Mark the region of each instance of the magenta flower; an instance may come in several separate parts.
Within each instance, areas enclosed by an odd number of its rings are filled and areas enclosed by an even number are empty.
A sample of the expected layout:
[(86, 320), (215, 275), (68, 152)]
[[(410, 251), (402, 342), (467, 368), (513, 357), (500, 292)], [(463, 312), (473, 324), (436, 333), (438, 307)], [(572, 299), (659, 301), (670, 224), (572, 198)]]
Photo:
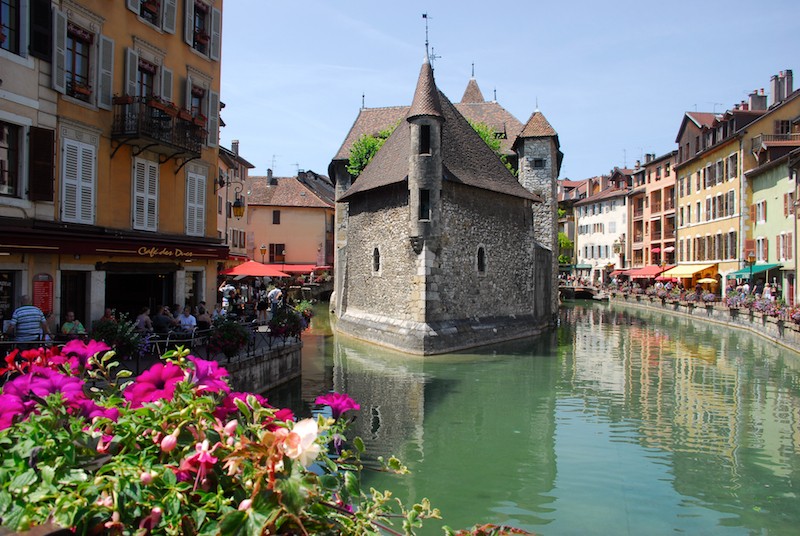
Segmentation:
[(172, 399), (176, 384), (183, 380), (184, 373), (180, 366), (171, 363), (157, 363), (137, 377), (135, 381), (126, 388), (124, 395), (126, 399), (130, 401), (132, 409), (140, 407), (145, 403), (163, 399)]
[(81, 412), (81, 405), (88, 400), (83, 391), (83, 381), (76, 377), (67, 376), (51, 369), (40, 366), (32, 366), (32, 372), (18, 376), (4, 386), (3, 393), (0, 397), (0, 429), (9, 428), (17, 417), (25, 419), (35, 408), (41, 400), (54, 393), (61, 393), (66, 405)]
[[(78, 359), (78, 368), (83, 369), (87, 368), (88, 359), (96, 354), (110, 350), (110, 348), (105, 342), (92, 340), (86, 343), (78, 339), (70, 341), (63, 346), (62, 351), (62, 355), (73, 357)], [(74, 362), (70, 362), (75, 370)]]
[(238, 408), (235, 402), (237, 400), (241, 400), (247, 403), (247, 397), (251, 395), (255, 396), (257, 400), (262, 407), (266, 407), (268, 406), (266, 397), (254, 393), (240, 392), (230, 392), (221, 402), (214, 412), (214, 416), (222, 420), (226, 418), (229, 415), (238, 411)]
[(227, 370), (219, 366), (218, 362), (205, 360), (189, 355), (188, 360), (194, 364), (194, 371), (190, 381), (196, 385), (198, 394), (210, 392), (220, 392), (229, 393), (230, 389), (229, 385), (223, 378), (228, 376)]
[(360, 410), (360, 405), (355, 402), (349, 395), (341, 393), (331, 393), (327, 395), (317, 397), (314, 404), (326, 405), (331, 408), (333, 418), (337, 419), (345, 412), (349, 410)]

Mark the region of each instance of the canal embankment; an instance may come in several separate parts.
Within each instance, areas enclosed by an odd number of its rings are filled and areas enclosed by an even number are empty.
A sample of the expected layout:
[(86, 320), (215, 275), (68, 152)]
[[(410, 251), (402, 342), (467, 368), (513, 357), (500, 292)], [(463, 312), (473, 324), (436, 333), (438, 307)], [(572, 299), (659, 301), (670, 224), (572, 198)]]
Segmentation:
[(777, 317), (745, 307), (729, 307), (721, 302), (709, 303), (701, 303), (685, 301), (672, 301), (654, 296), (621, 294), (615, 294), (610, 297), (609, 303), (611, 307), (627, 307), (654, 310), (668, 314), (692, 318), (750, 332), (755, 335), (769, 340), (785, 348), (800, 354), (800, 325), (792, 321), (781, 317)]

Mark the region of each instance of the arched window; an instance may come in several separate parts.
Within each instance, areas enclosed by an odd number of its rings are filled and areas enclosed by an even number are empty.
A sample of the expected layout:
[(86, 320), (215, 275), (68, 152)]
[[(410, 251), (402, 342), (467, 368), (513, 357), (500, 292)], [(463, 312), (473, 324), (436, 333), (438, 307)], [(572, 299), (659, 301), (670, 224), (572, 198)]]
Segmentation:
[(372, 268), (374, 273), (380, 272), (380, 252), (379, 250), (376, 246), (373, 251), (373, 264)]
[(479, 273), (485, 273), (486, 267), (485, 250), (483, 246), (479, 246), (477, 253), (477, 269)]

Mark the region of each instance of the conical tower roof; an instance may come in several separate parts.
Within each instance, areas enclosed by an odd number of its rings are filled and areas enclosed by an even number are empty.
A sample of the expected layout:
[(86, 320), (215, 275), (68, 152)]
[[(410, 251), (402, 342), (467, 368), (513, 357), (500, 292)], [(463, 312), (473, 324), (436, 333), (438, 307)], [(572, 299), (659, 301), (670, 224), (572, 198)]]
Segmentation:
[(433, 72), (427, 53), (425, 59), (421, 68), (415, 92), (407, 120), (419, 116), (426, 115), (428, 116), (443, 117), (441, 104), (439, 99), (439, 95), (434, 81)]
[(461, 100), (460, 103), (484, 103), (485, 100), (475, 78), (473, 76), (469, 81)]
[(557, 132), (553, 128), (541, 112), (537, 110), (531, 116), (521, 132), (518, 136), (519, 138), (538, 137), (557, 136)]

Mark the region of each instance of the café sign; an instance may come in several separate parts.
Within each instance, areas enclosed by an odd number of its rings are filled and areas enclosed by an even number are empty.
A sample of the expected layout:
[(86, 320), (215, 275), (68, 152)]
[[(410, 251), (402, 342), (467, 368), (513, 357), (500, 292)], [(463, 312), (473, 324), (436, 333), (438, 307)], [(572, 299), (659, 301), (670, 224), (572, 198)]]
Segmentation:
[(185, 251), (179, 248), (150, 247), (142, 246), (137, 251), (138, 255), (140, 256), (152, 258), (157, 257), (166, 257), (180, 259), (192, 258), (194, 254), (192, 251)]

